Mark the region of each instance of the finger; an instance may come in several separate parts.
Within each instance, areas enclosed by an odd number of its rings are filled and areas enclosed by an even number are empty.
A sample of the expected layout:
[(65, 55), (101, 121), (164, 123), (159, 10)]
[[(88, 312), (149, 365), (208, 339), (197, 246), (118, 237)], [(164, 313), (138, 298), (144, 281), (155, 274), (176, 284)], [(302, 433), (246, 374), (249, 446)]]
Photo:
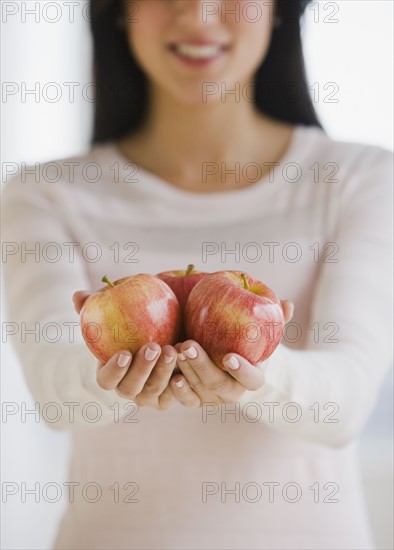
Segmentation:
[(255, 391), (259, 389), (264, 384), (265, 380), (263, 373), (261, 371), (260, 367), (252, 365), (245, 359), (239, 355), (230, 352), (223, 357), (223, 364), (226, 371), (245, 388), (248, 390)]
[(281, 302), (285, 320), (285, 324), (289, 322), (292, 319), (294, 311), (294, 303), (288, 300), (282, 300)]
[(162, 347), (162, 351), (149, 377), (146, 382), (140, 395), (145, 398), (151, 397), (157, 399), (165, 390), (168, 386), (170, 379), (176, 365), (177, 354), (174, 348), (169, 345)]
[(171, 388), (168, 384), (164, 391), (159, 397), (158, 402), (160, 411), (161, 410), (167, 410), (173, 407), (178, 401), (173, 393)]
[(226, 373), (215, 365), (211, 360), (203, 348), (194, 341), (190, 340), (185, 342), (181, 346), (181, 353), (177, 356), (180, 358), (185, 357), (185, 361), (179, 360), (178, 364), (182, 371), (185, 363), (191, 367), (201, 384), (190, 381), (185, 370), (185, 375), (188, 379), (193, 390), (198, 394), (200, 389), (200, 384), (203, 388), (212, 392), (216, 395), (223, 396), (229, 396), (234, 390), (234, 380)]
[[(202, 383), (197, 374), (189, 364), (185, 355), (179, 351), (177, 359), (177, 367), (175, 373), (183, 374), (186, 379), (188, 383), (192, 388), (192, 389), (200, 395), (204, 392), (204, 388)], [(179, 379), (182, 380), (182, 378)]]
[(72, 299), (73, 299), (75, 309), (78, 314), (79, 314), (84, 302), (91, 293), (88, 291), (76, 291), (73, 295)]
[(192, 389), (185, 378), (181, 375), (177, 375), (171, 379), (170, 386), (173, 393), (176, 399), (184, 406), (190, 408), (196, 408), (201, 406), (201, 402), (198, 396)]
[(160, 346), (156, 343), (152, 342), (142, 347), (135, 356), (127, 374), (119, 384), (117, 389), (119, 394), (133, 400), (142, 390), (156, 363), (159, 357), (161, 350)]
[(105, 390), (111, 390), (115, 389), (125, 376), (127, 374), (128, 368), (131, 362), (132, 356), (130, 352), (126, 350), (123, 350), (113, 355), (108, 362), (104, 364), (100, 363), (98, 367), (96, 377), (98, 385)]

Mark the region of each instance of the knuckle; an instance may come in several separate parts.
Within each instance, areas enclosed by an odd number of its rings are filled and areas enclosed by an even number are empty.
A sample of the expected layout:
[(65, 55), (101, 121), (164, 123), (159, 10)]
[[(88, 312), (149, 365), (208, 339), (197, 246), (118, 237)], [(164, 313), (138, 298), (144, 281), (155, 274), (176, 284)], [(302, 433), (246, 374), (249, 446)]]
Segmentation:
[(113, 390), (113, 384), (111, 384), (109, 380), (105, 378), (97, 377), (97, 383), (101, 389), (105, 390), (106, 391), (110, 391), (112, 388)]
[(173, 371), (174, 367), (173, 362), (175, 358), (175, 356), (172, 361), (168, 364), (164, 362), (165, 361), (161, 358), (159, 359), (155, 367), (155, 369), (158, 375), (162, 377), (166, 376)]
[(140, 360), (136, 362), (135, 366), (133, 365), (134, 368), (137, 373), (142, 376), (147, 374), (150, 373), (156, 363), (149, 362), (142, 358)]
[(140, 394), (139, 394), (133, 399), (135, 403), (136, 403), (138, 407), (143, 407), (147, 406), (147, 404), (146, 402)]
[(243, 384), (248, 390), (252, 391), (256, 391), (258, 390), (264, 385), (265, 381), (265, 377), (263, 376), (260, 377), (260, 378), (249, 380), (248, 383), (245, 383)]
[(140, 407), (144, 407), (157, 408), (157, 400), (145, 396), (141, 393), (136, 396), (134, 400), (136, 404)]
[(172, 401), (167, 397), (163, 396), (159, 398), (158, 403), (158, 410), (163, 411), (168, 410), (170, 407), (171, 409)]
[(200, 400), (197, 398), (187, 398), (189, 399), (185, 399), (182, 403), (185, 407), (192, 408), (198, 408), (200, 405)]
[(218, 382), (213, 382), (208, 385), (208, 389), (213, 392), (218, 394), (222, 393), (226, 393), (228, 389), (228, 381), (222, 381)]
[(195, 359), (189, 359), (190, 364), (196, 369), (203, 373), (204, 372), (207, 370), (208, 366), (208, 365), (207, 361), (203, 358), (197, 358)]
[(143, 390), (142, 392), (138, 393), (133, 399), (133, 400), (139, 407), (143, 407), (148, 408), (146, 407), (156, 408), (157, 406), (157, 399), (153, 397), (148, 395), (148, 396), (144, 394)]
[(255, 391), (259, 390), (262, 386), (263, 385), (262, 383), (257, 381), (253, 381), (248, 384), (248, 389), (251, 391)]
[(149, 381), (145, 383), (143, 390), (144, 394), (151, 394), (155, 395), (159, 393), (160, 393), (161, 388), (160, 387), (157, 383), (151, 382), (149, 382)]
[[(117, 393), (121, 398), (129, 400), (135, 400), (135, 394), (131, 393), (131, 392), (121, 388), (116, 389)], [(136, 402), (138, 405), (137, 401)]]
[(197, 393), (199, 393), (203, 392), (204, 388), (204, 385), (198, 380), (192, 380), (194, 381), (190, 382), (190, 386), (193, 391)]

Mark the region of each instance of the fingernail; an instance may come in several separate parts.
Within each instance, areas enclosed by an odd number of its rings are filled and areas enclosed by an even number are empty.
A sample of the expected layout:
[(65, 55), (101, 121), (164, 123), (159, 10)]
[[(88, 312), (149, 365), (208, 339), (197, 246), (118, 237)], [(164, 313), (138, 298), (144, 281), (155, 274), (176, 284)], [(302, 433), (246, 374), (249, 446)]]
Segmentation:
[(168, 364), (172, 362), (174, 358), (174, 356), (165, 354), (163, 356), (164, 363)]
[(186, 359), (185, 355), (182, 353), (178, 353), (178, 359), (181, 361), (185, 361)]
[(151, 348), (146, 348), (144, 356), (147, 361), (153, 361), (158, 356), (159, 352), (160, 351), (149, 349)]
[(184, 381), (185, 380), (181, 379), (180, 380), (175, 383), (175, 384), (178, 388), (182, 388), (184, 385)]
[(122, 354), (118, 356), (117, 365), (122, 368), (126, 367), (129, 363), (131, 358), (131, 355)]
[(240, 366), (240, 364), (237, 358), (233, 356), (230, 357), (230, 358), (225, 361), (224, 360), (224, 365), (233, 370), (235, 370), (239, 368)]
[(198, 353), (196, 348), (195, 347), (191, 347), (186, 350), (184, 350), (184, 352), (188, 358), (193, 359), (194, 359), (197, 357)]

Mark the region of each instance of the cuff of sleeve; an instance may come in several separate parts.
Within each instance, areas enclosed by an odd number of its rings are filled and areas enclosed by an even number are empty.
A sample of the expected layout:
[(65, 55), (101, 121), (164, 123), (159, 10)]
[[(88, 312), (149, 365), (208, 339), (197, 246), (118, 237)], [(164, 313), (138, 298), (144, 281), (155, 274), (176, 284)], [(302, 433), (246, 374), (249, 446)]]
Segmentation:
[(260, 404), (267, 401), (281, 401), (286, 398), (291, 401), (291, 387), (286, 359), (288, 350), (281, 343), (268, 359), (257, 366), (264, 375), (265, 381), (264, 385), (258, 391), (247, 391), (240, 400), (240, 406), (252, 402)]

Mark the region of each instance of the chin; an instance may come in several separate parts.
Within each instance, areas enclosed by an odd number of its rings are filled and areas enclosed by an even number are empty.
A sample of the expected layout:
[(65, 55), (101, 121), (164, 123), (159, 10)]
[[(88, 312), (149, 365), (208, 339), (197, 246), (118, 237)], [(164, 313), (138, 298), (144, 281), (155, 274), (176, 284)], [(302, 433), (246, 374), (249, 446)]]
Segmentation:
[(185, 106), (193, 107), (197, 108), (198, 107), (203, 107), (221, 102), (218, 100), (220, 99), (210, 98), (206, 101), (202, 101), (201, 94), (194, 94), (190, 94), (178, 95), (176, 99), (179, 103)]
[(215, 102), (221, 99), (218, 97), (212, 97), (208, 98), (209, 102), (202, 102), (202, 86), (203, 84), (201, 80), (200, 82), (187, 85), (183, 83), (175, 83), (170, 86), (167, 85), (165, 90), (168, 97), (169, 97), (174, 101), (182, 105), (189, 106), (197, 107), (197, 106)]
[[(193, 107), (205, 106), (214, 104), (225, 103), (221, 100), (222, 96), (220, 91), (213, 94), (205, 94), (204, 99), (203, 98), (203, 85), (207, 83), (226, 82), (219, 78), (214, 78), (206, 76), (208, 77), (195, 83), (187, 85), (179, 83), (175, 83), (170, 87), (166, 86), (166, 92), (168, 96), (181, 105)], [(226, 88), (230, 89), (233, 84), (228, 84)]]

